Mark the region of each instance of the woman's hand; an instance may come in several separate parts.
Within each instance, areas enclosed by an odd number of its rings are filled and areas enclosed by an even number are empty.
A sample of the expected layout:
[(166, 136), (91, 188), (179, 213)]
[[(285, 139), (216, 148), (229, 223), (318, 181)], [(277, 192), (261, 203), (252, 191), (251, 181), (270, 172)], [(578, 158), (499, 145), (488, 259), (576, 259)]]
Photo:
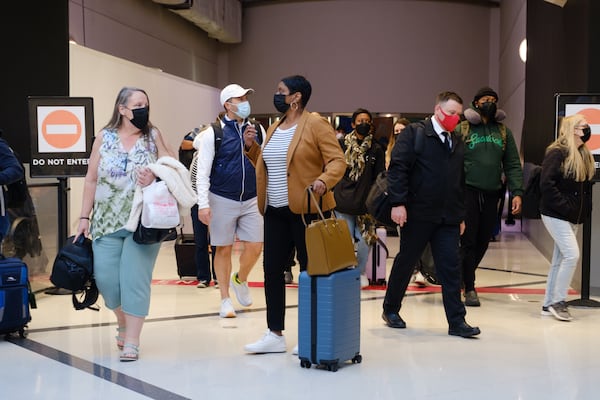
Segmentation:
[(314, 193), (320, 196), (324, 195), (327, 190), (327, 188), (324, 182), (318, 179), (313, 182), (311, 186)]
[(137, 184), (142, 187), (145, 187), (152, 183), (156, 178), (156, 177), (150, 169), (146, 167), (142, 168), (141, 167), (138, 171)]
[(248, 124), (243, 134), (243, 138), (246, 149), (249, 149), (256, 140), (257, 132), (256, 127), (252, 124)]
[(78, 226), (76, 233), (74, 237), (73, 243), (75, 243), (79, 237), (79, 236), (84, 235), (82, 236), (87, 237), (89, 236), (89, 232), (90, 220), (85, 218), (80, 218)]

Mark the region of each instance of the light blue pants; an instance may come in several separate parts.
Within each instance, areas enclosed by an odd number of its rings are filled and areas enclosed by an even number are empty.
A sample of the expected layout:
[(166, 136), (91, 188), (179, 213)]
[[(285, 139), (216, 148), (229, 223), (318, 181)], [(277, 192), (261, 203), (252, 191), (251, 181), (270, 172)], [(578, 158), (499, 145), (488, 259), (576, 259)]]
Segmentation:
[(547, 230), (554, 241), (554, 246), (553, 255), (548, 275), (546, 290), (543, 306), (547, 307), (552, 304), (566, 300), (570, 284), (580, 255), (578, 242), (576, 236), (578, 226), (567, 221), (543, 215), (542, 220)]
[(355, 245), (357, 256), (358, 267), (363, 275), (366, 273), (366, 265), (369, 253), (369, 246), (363, 237), (359, 227), (356, 222), (356, 216), (342, 213), (338, 211), (335, 211), (335, 215), (339, 218), (344, 219), (347, 223), (350, 233), (353, 238)]
[(134, 242), (132, 233), (122, 229), (116, 232), (94, 239), (93, 244), (94, 268), (94, 276), (100, 293), (103, 297), (107, 308), (114, 310), (120, 306), (125, 313), (139, 317), (144, 317), (148, 315), (150, 300), (152, 274), (157, 256), (160, 248), (160, 244), (143, 245)]

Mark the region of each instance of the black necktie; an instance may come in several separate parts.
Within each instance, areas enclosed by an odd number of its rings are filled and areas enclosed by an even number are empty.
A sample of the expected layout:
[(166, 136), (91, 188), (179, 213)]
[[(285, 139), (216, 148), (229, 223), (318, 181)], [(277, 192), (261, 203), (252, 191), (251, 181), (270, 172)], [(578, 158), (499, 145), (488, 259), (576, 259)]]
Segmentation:
[(442, 132), (445, 140), (444, 141), (449, 150), (451, 150), (451, 146), (449, 137), (449, 133), (445, 131)]

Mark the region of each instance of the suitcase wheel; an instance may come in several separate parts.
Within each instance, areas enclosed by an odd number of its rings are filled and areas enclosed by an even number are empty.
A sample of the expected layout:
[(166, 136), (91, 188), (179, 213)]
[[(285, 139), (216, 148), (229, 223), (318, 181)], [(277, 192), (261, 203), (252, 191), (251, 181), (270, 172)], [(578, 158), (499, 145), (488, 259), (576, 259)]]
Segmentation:
[(327, 364), (327, 369), (328, 371), (337, 372), (339, 367), (339, 364), (337, 363)]
[(362, 361), (362, 356), (359, 354), (356, 355), (356, 356), (352, 358), (352, 363), (361, 363)]
[(311, 362), (307, 360), (303, 359), (300, 362), (300, 366), (303, 368), (311, 368)]
[(26, 338), (27, 334), (25, 331), (25, 330), (24, 326), (23, 328), (20, 328), (18, 332), (19, 333), (19, 337), (22, 338)]

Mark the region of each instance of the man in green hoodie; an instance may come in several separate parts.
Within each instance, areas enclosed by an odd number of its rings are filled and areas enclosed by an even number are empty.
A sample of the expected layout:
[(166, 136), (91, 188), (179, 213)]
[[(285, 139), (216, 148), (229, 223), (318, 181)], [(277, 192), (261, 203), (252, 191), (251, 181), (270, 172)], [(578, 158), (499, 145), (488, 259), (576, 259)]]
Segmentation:
[(521, 162), (512, 132), (500, 122), (506, 117), (505, 113), (497, 108), (498, 96), (494, 90), (486, 86), (477, 92), (470, 107), (463, 113), (466, 119), (456, 129), (463, 137), (465, 142), (464, 166), (466, 187), (465, 196), (466, 216), (465, 220), (466, 228), (461, 240), (462, 266), (462, 275), (466, 306), (481, 306), (475, 287), (475, 271), (485, 254), (492, 236), (493, 230), (497, 222), (498, 205), (503, 173), (506, 179), (512, 195), (511, 214), (520, 214), (523, 190)]

